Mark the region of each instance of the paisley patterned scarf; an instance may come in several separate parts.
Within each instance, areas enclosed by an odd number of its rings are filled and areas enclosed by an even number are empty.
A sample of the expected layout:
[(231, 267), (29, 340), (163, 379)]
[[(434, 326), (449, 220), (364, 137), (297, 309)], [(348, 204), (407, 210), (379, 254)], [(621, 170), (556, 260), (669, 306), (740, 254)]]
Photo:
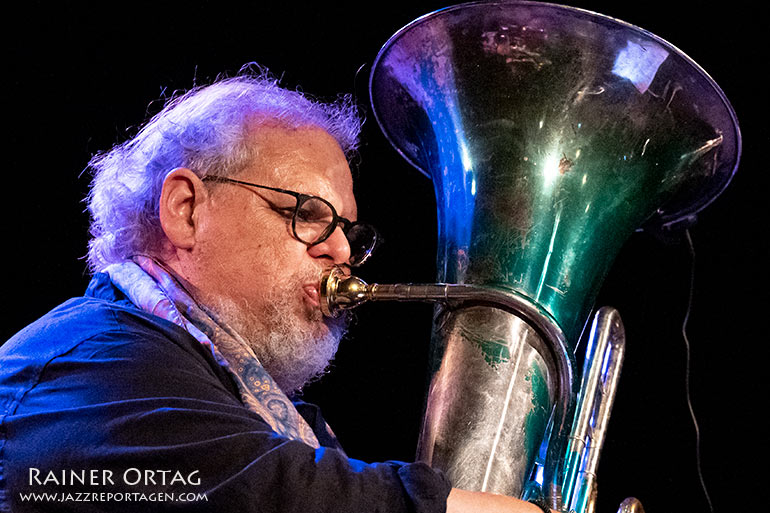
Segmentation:
[(311, 428), (263, 367), (246, 341), (222, 321), (212, 312), (196, 302), (178, 281), (158, 262), (147, 256), (135, 256), (132, 260), (108, 266), (104, 271), (109, 275), (113, 283), (139, 308), (176, 324), (183, 328), (210, 351), (218, 363), (224, 367), (234, 378), (239, 390), (241, 399), (245, 406), (266, 421), (275, 432), (288, 438), (300, 441), (314, 448), (319, 448), (319, 443)]

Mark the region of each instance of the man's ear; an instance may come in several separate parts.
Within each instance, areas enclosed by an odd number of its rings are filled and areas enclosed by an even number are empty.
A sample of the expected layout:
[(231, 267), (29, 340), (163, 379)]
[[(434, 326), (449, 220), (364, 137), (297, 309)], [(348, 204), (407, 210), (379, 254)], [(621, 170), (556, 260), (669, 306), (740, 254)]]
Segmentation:
[(163, 231), (171, 244), (180, 249), (190, 249), (195, 245), (196, 225), (196, 211), (208, 198), (207, 190), (200, 179), (192, 170), (185, 168), (177, 168), (167, 174), (164, 180), (160, 197), (159, 209), (160, 223)]

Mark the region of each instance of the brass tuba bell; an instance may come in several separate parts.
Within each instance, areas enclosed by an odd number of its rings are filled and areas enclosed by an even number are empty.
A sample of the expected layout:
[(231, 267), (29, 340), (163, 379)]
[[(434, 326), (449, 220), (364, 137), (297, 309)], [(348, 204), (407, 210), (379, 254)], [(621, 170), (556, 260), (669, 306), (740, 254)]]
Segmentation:
[[(389, 141), (406, 160), (434, 181), (439, 225), (438, 285), (368, 285), (333, 271), (322, 282), (326, 314), (370, 300), (437, 300), (432, 345), (432, 377), (417, 457), (445, 471), (455, 487), (529, 498), (544, 496), (554, 509), (588, 511), (595, 494), (595, 469), (622, 361), (624, 341), (622, 321), (615, 310), (603, 308), (589, 321), (599, 287), (624, 242), (636, 229), (688, 223), (729, 184), (740, 157), (740, 136), (736, 116), (721, 90), (699, 66), (666, 41), (627, 23), (575, 8), (532, 2), (476, 2), (450, 7), (421, 17), (397, 32), (381, 49), (371, 71), (370, 88), (374, 114)], [(585, 330), (588, 350), (581, 373), (575, 367), (574, 350)]]

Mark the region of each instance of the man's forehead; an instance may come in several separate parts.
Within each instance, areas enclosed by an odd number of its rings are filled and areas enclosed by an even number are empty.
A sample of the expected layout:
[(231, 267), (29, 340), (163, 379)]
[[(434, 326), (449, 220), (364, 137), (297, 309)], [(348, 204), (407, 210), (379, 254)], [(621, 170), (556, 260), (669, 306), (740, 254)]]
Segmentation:
[(327, 131), (315, 126), (303, 126), (295, 128), (272, 124), (258, 126), (253, 129), (249, 139), (255, 156), (252, 164), (246, 167), (240, 175), (243, 179), (266, 185), (289, 189), (308, 194), (320, 196), (332, 201), (336, 208), (346, 211), (350, 215), (355, 215), (355, 200), (352, 193), (353, 188), (352, 175), (346, 158), (339, 144)]
[[(266, 125), (252, 129), (248, 141), (256, 157), (254, 164), (261, 168), (249, 170), (255, 172), (263, 171), (269, 173), (276, 170), (280, 173), (282, 166), (298, 166), (297, 171), (308, 171), (320, 174), (327, 174), (336, 178), (344, 178), (351, 174), (344, 154), (338, 142), (327, 132), (319, 127), (311, 126), (305, 126), (294, 128), (272, 125)], [(337, 172), (342, 176), (336, 177)]]

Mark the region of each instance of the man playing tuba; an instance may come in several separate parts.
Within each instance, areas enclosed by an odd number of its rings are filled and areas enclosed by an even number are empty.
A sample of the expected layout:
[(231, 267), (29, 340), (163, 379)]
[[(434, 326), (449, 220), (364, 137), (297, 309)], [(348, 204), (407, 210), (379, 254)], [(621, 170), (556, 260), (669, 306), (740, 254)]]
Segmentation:
[(92, 233), (88, 258), (93, 277), (83, 297), (70, 299), (18, 333), (1, 347), (0, 394), (2, 405), (0, 504), (1, 511), (77, 510), (332, 511), (540, 511), (538, 506), (507, 497), (452, 489), (447, 477), (423, 463), (366, 463), (348, 458), (315, 406), (290, 400), (305, 384), (323, 374), (345, 330), (345, 320), (324, 318), (320, 312), (318, 283), (322, 272), (333, 266), (356, 266), (369, 256), (378, 236), (370, 226), (358, 222), (348, 158), (355, 151), (360, 129), (360, 118), (349, 99), (323, 105), (282, 87), (265, 73), (245, 73), (175, 97), (131, 139), (92, 159), (93, 182), (88, 199)]

